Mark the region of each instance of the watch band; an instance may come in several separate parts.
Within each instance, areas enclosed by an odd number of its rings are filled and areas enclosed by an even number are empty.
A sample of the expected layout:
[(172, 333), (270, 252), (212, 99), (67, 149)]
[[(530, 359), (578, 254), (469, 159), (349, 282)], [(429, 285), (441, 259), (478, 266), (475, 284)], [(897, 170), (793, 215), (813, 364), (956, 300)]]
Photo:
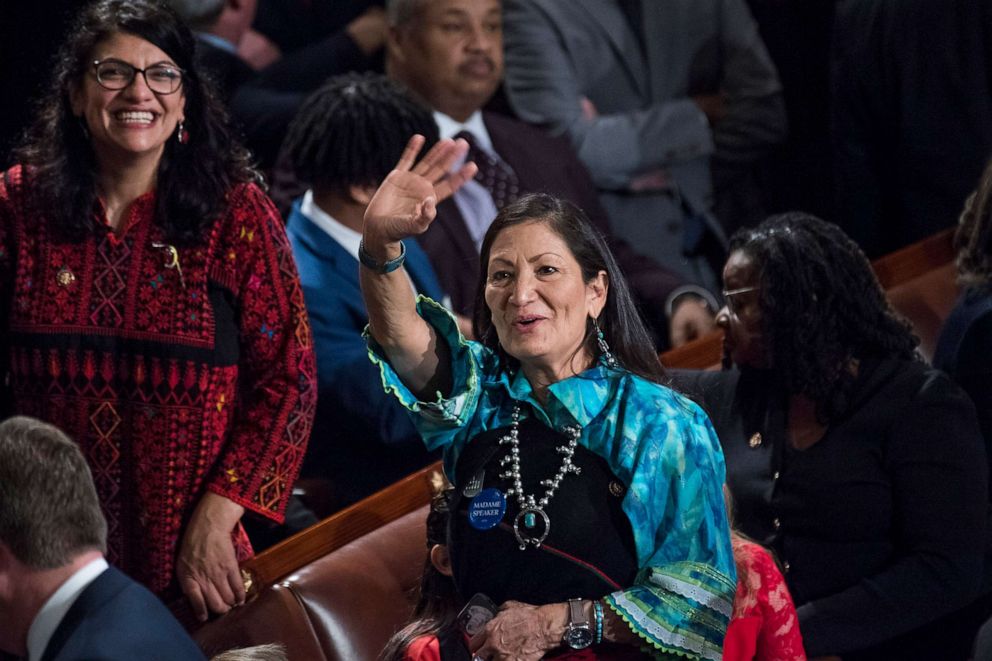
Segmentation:
[(584, 599), (576, 598), (568, 599), (569, 609), (569, 623), (577, 625), (587, 625), (588, 621), (585, 615), (583, 605)]
[(363, 239), (359, 244), (358, 255), (360, 263), (371, 270), (381, 274), (387, 274), (398, 269), (403, 265), (406, 255), (406, 250), (405, 245), (401, 240), (400, 245), (400, 253), (396, 258), (380, 263), (365, 250)]
[(594, 643), (594, 634), (584, 610), (585, 599), (575, 598), (568, 600), (569, 612), (569, 621), (562, 638), (562, 645), (579, 651), (588, 647)]

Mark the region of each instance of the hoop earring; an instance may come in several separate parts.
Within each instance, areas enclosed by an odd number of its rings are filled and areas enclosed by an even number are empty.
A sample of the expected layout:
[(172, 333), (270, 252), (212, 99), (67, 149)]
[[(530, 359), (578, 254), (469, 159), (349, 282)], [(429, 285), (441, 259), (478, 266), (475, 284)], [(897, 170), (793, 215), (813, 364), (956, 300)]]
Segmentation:
[(179, 144), (184, 145), (188, 144), (190, 138), (189, 133), (184, 126), (184, 120), (180, 120), (177, 127), (177, 140)]
[(596, 335), (597, 346), (607, 366), (611, 368), (616, 368), (618, 363), (615, 357), (612, 353), (598, 322), (597, 318), (591, 317), (593, 329)]

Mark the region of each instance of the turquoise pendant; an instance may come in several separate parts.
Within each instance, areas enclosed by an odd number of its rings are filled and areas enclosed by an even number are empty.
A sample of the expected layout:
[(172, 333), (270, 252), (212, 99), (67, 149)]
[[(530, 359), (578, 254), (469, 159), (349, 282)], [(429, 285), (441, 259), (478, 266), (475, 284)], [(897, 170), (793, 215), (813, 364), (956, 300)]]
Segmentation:
[(536, 515), (532, 512), (526, 512), (524, 518), (524, 524), (526, 528), (533, 528), (536, 524)]

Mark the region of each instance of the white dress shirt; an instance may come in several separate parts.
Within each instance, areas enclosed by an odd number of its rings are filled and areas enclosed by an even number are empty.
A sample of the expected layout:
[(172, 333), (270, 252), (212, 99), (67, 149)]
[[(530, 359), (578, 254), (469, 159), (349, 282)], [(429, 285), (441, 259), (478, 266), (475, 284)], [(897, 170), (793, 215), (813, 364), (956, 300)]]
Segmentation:
[(337, 243), (358, 261), (358, 252), (360, 243), (362, 239), (362, 234), (346, 226), (319, 207), (313, 200), (312, 188), (304, 194), (300, 207), (300, 212)]
[(28, 633), (27, 639), (28, 661), (39, 661), (63, 618), (82, 592), (110, 566), (102, 556), (82, 567), (60, 586), (44, 604), (34, 619)]
[[(314, 202), (312, 188), (304, 194), (300, 204), (300, 211), (305, 216), (327, 235), (336, 242), (356, 260), (356, 269), (359, 261), (358, 255), (359, 247), (363, 235), (338, 221), (320, 207)], [(411, 277), (405, 272), (415, 296), (419, 293)], [(446, 295), (445, 300), (449, 301), (445, 306), (450, 308), (450, 301)], [(405, 242), (408, 242), (416, 239), (409, 239)]]

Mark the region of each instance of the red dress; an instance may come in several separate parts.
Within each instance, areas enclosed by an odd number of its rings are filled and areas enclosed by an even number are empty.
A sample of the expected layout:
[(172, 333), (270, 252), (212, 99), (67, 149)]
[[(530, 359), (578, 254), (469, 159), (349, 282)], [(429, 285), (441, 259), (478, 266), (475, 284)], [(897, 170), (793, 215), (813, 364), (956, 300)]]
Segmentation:
[(734, 536), (733, 549), (738, 575), (733, 612), (724, 642), (723, 661), (805, 661), (806, 657), (803, 646), (795, 607), (782, 575), (771, 556), (763, 547)]
[[(281, 220), (268, 198), (254, 185), (238, 185), (228, 196), (228, 210), (206, 232), (203, 243), (178, 250), (178, 268), (166, 266), (172, 261), (167, 239), (153, 222), (154, 192), (142, 196), (129, 207), (121, 236), (114, 236), (101, 213), (93, 213), (93, 230), (79, 244), (60, 241), (49, 222), (31, 213), (24, 202), (30, 177), (17, 165), (0, 177), (0, 377), (9, 372), (9, 391), (0, 395), (0, 406), (54, 423), (78, 442), (89, 462), (108, 524), (108, 559), (168, 602), (179, 595), (174, 574), (183, 527), (206, 489), (279, 522), (306, 449), (316, 400), (314, 356), (302, 293)], [(240, 560), (252, 553), (241, 526), (234, 536)]]

